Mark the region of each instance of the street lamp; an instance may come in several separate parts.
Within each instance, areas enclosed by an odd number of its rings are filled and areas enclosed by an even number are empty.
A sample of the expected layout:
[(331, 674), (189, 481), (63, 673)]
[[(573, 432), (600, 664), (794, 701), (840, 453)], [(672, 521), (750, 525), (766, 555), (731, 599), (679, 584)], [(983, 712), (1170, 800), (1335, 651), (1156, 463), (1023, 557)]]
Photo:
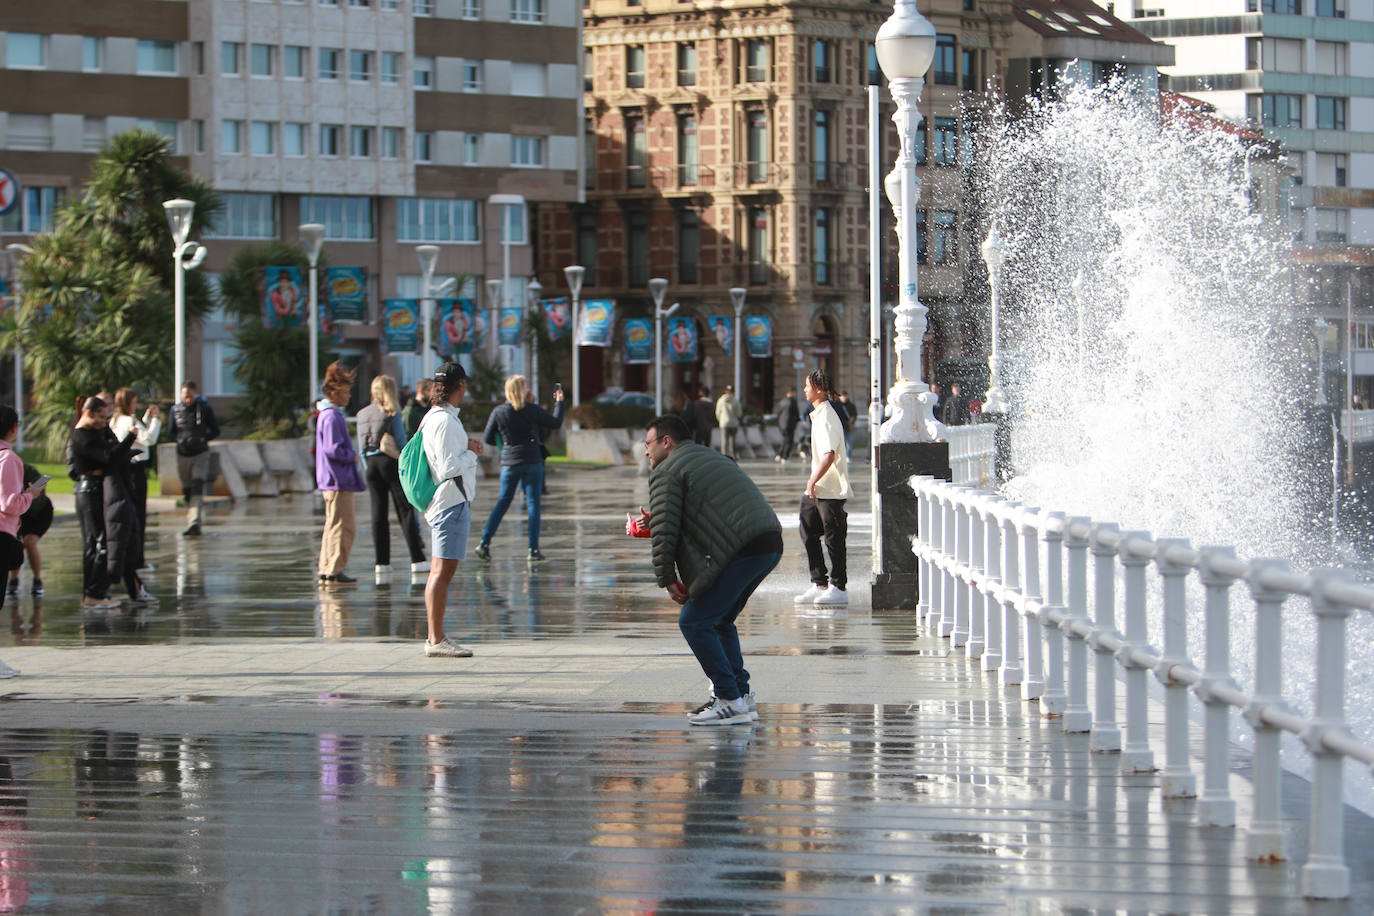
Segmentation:
[[(536, 314), (532, 322), (533, 336), (531, 346), (531, 367), (530, 390), (534, 395), (537, 403), (539, 396), (539, 357), (538, 350), (539, 340), (540, 316)], [(532, 278), (526, 286), (526, 297), (536, 310), (540, 307), (540, 294), (542, 290), (542, 286), (536, 278)]]
[[(493, 320), (490, 325), (493, 329), (493, 337), (497, 342), (497, 348), (496, 353), (501, 356), (505, 356), (505, 347), (499, 343), (501, 322), (503, 281), (496, 279), (488, 279), (485, 284), (493, 315)], [(512, 360), (503, 358), (498, 361), (504, 366), (510, 364)]]
[(734, 287), (728, 291), (735, 310), (735, 320), (734, 341), (735, 345), (734, 360), (734, 391), (736, 398), (742, 398), (741, 378), (742, 314), (747, 293), (747, 289), (740, 287)]
[(422, 367), (424, 377), (430, 377), (433, 373), (433, 351), (432, 330), (434, 307), (432, 296), (432, 283), (439, 250), (437, 245), (419, 245), (416, 251), (422, 275), (422, 302), (423, 348)]
[(991, 318), (990, 323), (990, 334), (991, 340), (989, 362), (990, 387), (985, 394), (983, 412), (991, 414), (1006, 414), (1007, 408), (1000, 384), (999, 318), (999, 299), (1001, 271), (1006, 255), (1006, 246), (993, 223), (981, 247), (981, 252), (989, 273)]
[[(23, 422), (24, 416), (23, 393), (22, 350), (16, 335), (16, 343), (13, 354), (14, 366), (15, 407), (18, 417), (18, 434), (14, 444), (15, 449), (23, 448)], [(20, 278), (20, 264), (25, 257), (32, 253), (32, 249), (27, 245), (18, 242), (6, 245), (12, 270), (13, 286), (13, 295), (16, 305), (16, 314), (22, 299), (22, 282)]]
[(503, 299), (502, 304), (507, 305), (511, 291), (511, 253), (510, 226), (511, 208), (524, 206), (525, 200), (523, 195), (499, 193), (490, 195), (487, 200), (488, 204), (501, 208), (501, 224), (500, 238), (503, 250), (503, 284), (502, 289)]
[(936, 49), (936, 33), (932, 24), (917, 11), (915, 0), (897, 0), (892, 16), (880, 27), (875, 40), (876, 55), (889, 84), (897, 108), (893, 115), (900, 142), (899, 156), (885, 184), (896, 217), (899, 240), (899, 263), (900, 301), (896, 311), (896, 381), (889, 393), (890, 419), (882, 425), (882, 442), (930, 442), (943, 438), (943, 427), (931, 414), (936, 399), (923, 382), (922, 346), (928, 310), (919, 302), (917, 279), (917, 249), (915, 231), (919, 185), (913, 146), (921, 115), (917, 104)]
[(662, 307), (668, 282), (665, 278), (653, 278), (648, 282), (655, 310), (655, 416), (662, 416), (662, 327), (663, 319), (673, 314), (679, 307), (681, 303), (675, 303), (666, 311)]
[(325, 227), (317, 223), (300, 224), (299, 231), (300, 239), (306, 251), (310, 267), (308, 320), (309, 334), (309, 387), (307, 405), (308, 409), (322, 390), (319, 377), (319, 345), (318, 336), (319, 328), (318, 305), (319, 301), (318, 288), (318, 260), (321, 252)]
[(572, 407), (580, 405), (580, 380), (579, 345), (580, 321), (579, 310), (580, 294), (586, 270), (583, 266), (574, 265), (563, 268), (570, 292), (572, 301), (571, 323), (572, 327), (572, 360), (571, 365), (572, 381)]
[(185, 345), (185, 301), (184, 272), (196, 268), (205, 258), (208, 249), (196, 242), (188, 241), (195, 205), (194, 201), (183, 199), (173, 199), (163, 203), (174, 243), (173, 261), (174, 265), (174, 389), (186, 382)]

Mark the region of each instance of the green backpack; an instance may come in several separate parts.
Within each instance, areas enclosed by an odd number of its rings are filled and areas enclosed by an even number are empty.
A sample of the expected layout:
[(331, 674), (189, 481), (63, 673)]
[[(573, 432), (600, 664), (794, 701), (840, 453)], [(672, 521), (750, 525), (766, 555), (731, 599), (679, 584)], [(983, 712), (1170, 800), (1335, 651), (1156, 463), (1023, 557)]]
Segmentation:
[(433, 478), (428, 460), (423, 449), (423, 439), (421, 431), (417, 429), (403, 449), (399, 458), (399, 474), (403, 490), (408, 500), (414, 507), (423, 512), (427, 509), (439, 485)]

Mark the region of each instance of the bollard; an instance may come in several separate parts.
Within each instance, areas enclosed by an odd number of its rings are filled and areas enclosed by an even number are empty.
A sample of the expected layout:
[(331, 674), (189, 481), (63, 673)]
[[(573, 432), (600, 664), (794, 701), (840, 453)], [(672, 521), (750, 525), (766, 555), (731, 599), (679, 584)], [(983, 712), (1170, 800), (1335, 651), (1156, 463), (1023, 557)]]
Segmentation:
[(1190, 798), (1196, 796), (1196, 786), (1189, 760), (1189, 745), (1188, 686), (1172, 677), (1174, 669), (1183, 666), (1192, 667), (1187, 654), (1187, 626), (1186, 581), (1193, 567), (1170, 560), (1168, 554), (1171, 549), (1188, 549), (1190, 543), (1184, 539), (1161, 539), (1155, 543), (1157, 548), (1155, 563), (1163, 582), (1164, 654), (1155, 670), (1156, 677), (1165, 688), (1166, 746), (1166, 759), (1161, 782), (1162, 793), (1165, 798)]
[(1115, 625), (1115, 571), (1116, 547), (1104, 543), (1103, 536), (1114, 536), (1117, 531), (1117, 524), (1104, 522), (1094, 525), (1091, 549), (1094, 557), (1094, 581), (1095, 587), (1094, 610), (1094, 630), (1089, 639), (1095, 651), (1094, 668), (1094, 722), (1091, 733), (1091, 748), (1096, 753), (1116, 752), (1120, 749), (1121, 735), (1116, 720), (1116, 661), (1113, 653), (1100, 642), (1101, 636), (1118, 636)]
[(1020, 503), (1008, 501), (1003, 503), (1006, 511), (1001, 523), (1005, 529), (1003, 539), (1005, 550), (1002, 580), (1003, 585), (1002, 620), (1002, 661), (999, 671), (999, 681), (1004, 687), (1021, 685), (1023, 677), (1022, 661), (1019, 641), (1019, 612), (1015, 604), (1020, 595), (1019, 560), (1019, 539), (1017, 535), (1015, 518), (1019, 515)]
[(1118, 554), (1124, 569), (1125, 642), (1117, 654), (1118, 661), (1126, 670), (1126, 691), (1125, 703), (1126, 739), (1121, 758), (1121, 771), (1126, 774), (1153, 772), (1155, 768), (1148, 730), (1148, 669), (1133, 658), (1132, 649), (1148, 649), (1148, 629), (1146, 603), (1146, 569), (1151, 559), (1130, 549), (1132, 540), (1149, 540), (1149, 533), (1142, 531), (1123, 532)]
[(962, 648), (967, 642), (969, 631), (970, 597), (971, 584), (969, 575), (970, 551), (970, 511), (969, 500), (974, 496), (971, 490), (961, 487), (956, 489), (956, 549), (957, 577), (955, 613), (951, 635), (951, 647)]
[(985, 523), (982, 510), (982, 493), (970, 502), (971, 542), (971, 571), (973, 586), (971, 592), (969, 637), (965, 647), (965, 655), (968, 660), (977, 660), (981, 657), (984, 646), (984, 627), (986, 599), (986, 565), (985, 554), (986, 542)]
[(1039, 534), (1037, 518), (1038, 507), (1025, 507), (1020, 518), (1022, 551), (1022, 592), (1026, 600), (1026, 612), (1022, 614), (1025, 630), (1025, 642), (1024, 655), (1026, 663), (1021, 697), (1026, 700), (1038, 700), (1045, 692), (1043, 668), (1043, 641), (1037, 608), (1041, 598), (1038, 540)]
[(1280, 769), (1280, 730), (1265, 723), (1261, 718), (1264, 707), (1282, 705), (1282, 608), (1287, 594), (1265, 587), (1259, 579), (1266, 569), (1287, 570), (1289, 565), (1286, 560), (1267, 558), (1251, 561), (1247, 582), (1255, 605), (1256, 630), (1255, 646), (1254, 693), (1244, 715), (1255, 734), (1253, 761), (1254, 802), (1251, 822), (1246, 838), (1246, 857), (1253, 860), (1280, 861), (1286, 858), (1281, 819)]
[(1064, 604), (1062, 552), (1063, 534), (1056, 526), (1064, 521), (1063, 512), (1050, 512), (1044, 516), (1049, 522), (1043, 533), (1046, 549), (1046, 602), (1041, 613), (1041, 619), (1045, 631), (1046, 653), (1048, 658), (1046, 688), (1041, 700), (1041, 714), (1051, 717), (1062, 716), (1067, 704), (1064, 680), (1064, 637), (1061, 625), (1050, 620), (1052, 614), (1065, 614)]
[(985, 619), (985, 647), (980, 659), (982, 671), (989, 672), (997, 670), (1001, 666), (1002, 654), (999, 590), (1001, 586), (1002, 572), (1001, 526), (995, 511), (1002, 500), (990, 494), (984, 501), (982, 508), (984, 514), (986, 539), (987, 586), (984, 605)]
[(1087, 624), (1087, 556), (1089, 545), (1088, 538), (1076, 529), (1088, 527), (1092, 522), (1088, 517), (1071, 517), (1066, 520), (1065, 543), (1068, 549), (1068, 579), (1069, 587), (1068, 616), (1065, 629), (1068, 641), (1067, 702), (1061, 725), (1064, 732), (1077, 733), (1091, 731), (1092, 715), (1087, 703), (1087, 643), (1085, 638), (1072, 629), (1073, 624)]
[(1200, 577), (1205, 589), (1206, 660), (1202, 680), (1193, 688), (1204, 706), (1204, 778), (1202, 794), (1197, 804), (1198, 821), (1205, 826), (1235, 826), (1235, 802), (1229, 795), (1228, 778), (1230, 766), (1230, 706), (1213, 692), (1216, 685), (1232, 686), (1229, 675), (1229, 590), (1235, 578), (1216, 569), (1212, 562), (1218, 558), (1234, 558), (1234, 550), (1229, 547), (1203, 547), (1199, 565)]

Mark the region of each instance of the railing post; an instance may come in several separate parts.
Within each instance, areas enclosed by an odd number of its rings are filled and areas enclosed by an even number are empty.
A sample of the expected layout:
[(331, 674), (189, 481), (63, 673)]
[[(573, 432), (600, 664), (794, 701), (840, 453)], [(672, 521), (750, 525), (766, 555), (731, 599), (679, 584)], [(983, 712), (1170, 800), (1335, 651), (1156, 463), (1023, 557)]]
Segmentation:
[(997, 506), (1002, 500), (989, 494), (982, 506), (985, 522), (986, 542), (987, 586), (984, 605), (986, 643), (980, 660), (982, 671), (989, 672), (997, 670), (1001, 666), (1002, 652), (999, 591), (1002, 579), (1001, 525), (996, 513)]
[(1325, 733), (1345, 730), (1344, 705), (1346, 655), (1346, 623), (1353, 610), (1328, 598), (1327, 586), (1350, 581), (1348, 574), (1338, 568), (1312, 571), (1313, 587), (1312, 607), (1317, 616), (1316, 683), (1314, 695), (1314, 718), (1301, 737), (1313, 756), (1311, 783), (1309, 842), (1310, 853), (1301, 873), (1302, 894), (1309, 898), (1339, 899), (1349, 897), (1349, 871), (1344, 862), (1342, 839), (1343, 756), (1326, 748), (1322, 742)]
[(971, 570), (974, 586), (971, 592), (969, 637), (965, 647), (966, 659), (976, 660), (981, 657), (985, 643), (984, 636), (985, 608), (987, 599), (986, 558), (986, 540), (985, 523), (982, 510), (982, 495), (970, 504), (971, 538)]
[(970, 506), (967, 501), (973, 496), (969, 488), (959, 488), (954, 494), (959, 500), (956, 504), (956, 549), (957, 575), (955, 616), (951, 633), (951, 647), (962, 648), (968, 640), (971, 584), (969, 573), (971, 553), (970, 548)]
[(1052, 717), (1062, 715), (1067, 705), (1064, 680), (1064, 637), (1060, 624), (1051, 621), (1050, 613), (1065, 614), (1063, 582), (1063, 532), (1057, 529), (1056, 523), (1062, 523), (1065, 515), (1061, 512), (1048, 512), (1044, 518), (1051, 523), (1046, 526), (1043, 535), (1046, 546), (1046, 601), (1040, 617), (1045, 630), (1048, 661), (1046, 689), (1041, 699), (1041, 714)]
[(1126, 739), (1121, 758), (1121, 772), (1126, 773), (1142, 773), (1155, 771), (1154, 759), (1149, 740), (1148, 711), (1148, 669), (1134, 660), (1133, 649), (1148, 647), (1148, 628), (1146, 604), (1146, 569), (1151, 559), (1129, 550), (1131, 539), (1150, 539), (1147, 531), (1124, 532), (1118, 551), (1124, 574), (1125, 641), (1118, 653), (1118, 661), (1125, 668), (1126, 688), (1125, 705)]
[(943, 515), (942, 506), (943, 496), (941, 483), (933, 482), (928, 491), (929, 499), (929, 543), (932, 560), (929, 566), (929, 577), (927, 589), (930, 595), (930, 606), (926, 621), (928, 629), (935, 634), (938, 630), (938, 620), (943, 599), (944, 569), (933, 559), (943, 551), (944, 540), (942, 531)]
[(941, 638), (947, 638), (951, 635), (955, 610), (957, 581), (954, 562), (947, 562), (956, 558), (956, 516), (954, 495), (956, 488), (952, 485), (945, 485), (942, 497), (942, 516), (941, 529), (943, 540), (943, 551), (947, 560), (944, 570), (941, 609), (937, 635)]
[(1005, 529), (1003, 539), (1005, 554), (1002, 579), (1003, 587), (1002, 620), (1002, 661), (999, 671), (999, 681), (1004, 686), (1021, 685), (1023, 674), (1019, 641), (1019, 613), (1016, 602), (1020, 594), (1019, 557), (1019, 539), (1017, 535), (1015, 517), (1020, 506), (1018, 502), (1008, 501), (1003, 503), (1008, 511), (1007, 516), (1001, 523)]
[(1184, 539), (1159, 539), (1154, 563), (1163, 581), (1164, 653), (1155, 670), (1155, 676), (1165, 688), (1166, 759), (1161, 782), (1162, 793), (1165, 798), (1190, 798), (1196, 796), (1196, 782), (1189, 763), (1189, 695), (1187, 685), (1172, 678), (1173, 669), (1182, 666), (1192, 666), (1187, 654), (1187, 626), (1186, 581), (1193, 567), (1175, 562), (1167, 556), (1171, 549), (1188, 549), (1190, 543)]
[(1265, 723), (1260, 716), (1264, 707), (1282, 705), (1282, 609), (1286, 593), (1265, 587), (1259, 579), (1264, 570), (1288, 570), (1289, 564), (1283, 559), (1256, 559), (1251, 562), (1247, 581), (1251, 595), (1255, 602), (1255, 651), (1254, 688), (1251, 702), (1243, 713), (1255, 734), (1253, 771), (1254, 801), (1251, 823), (1246, 835), (1246, 857), (1252, 860), (1279, 861), (1286, 857), (1281, 821), (1280, 764), (1280, 730)]
[(1205, 826), (1235, 826), (1235, 803), (1229, 793), (1228, 783), (1230, 766), (1230, 707), (1213, 692), (1216, 685), (1231, 685), (1229, 670), (1229, 590), (1235, 578), (1216, 569), (1213, 562), (1219, 558), (1234, 558), (1234, 550), (1229, 547), (1205, 547), (1201, 549), (1200, 577), (1205, 589), (1206, 660), (1202, 679), (1194, 690), (1205, 707), (1204, 758), (1204, 784), (1197, 808), (1199, 822)]
[(1103, 535), (1115, 535), (1118, 525), (1104, 522), (1094, 525), (1091, 548), (1094, 558), (1094, 630), (1089, 638), (1095, 652), (1094, 669), (1094, 721), (1091, 733), (1091, 749), (1095, 752), (1115, 752), (1120, 749), (1121, 737), (1116, 718), (1116, 660), (1112, 651), (1101, 643), (1101, 636), (1118, 636), (1115, 623), (1115, 563), (1118, 549), (1104, 542)]
[(926, 553), (935, 545), (931, 538), (931, 510), (932, 496), (930, 488), (931, 478), (921, 477), (914, 487), (917, 498), (917, 533), (916, 537), (922, 548), (918, 553), (917, 567), (918, 573), (918, 605), (916, 611), (918, 624), (926, 623), (931, 613), (932, 566)]
[(1067, 705), (1061, 722), (1064, 732), (1077, 733), (1091, 731), (1092, 715), (1087, 703), (1087, 641), (1071, 628), (1076, 623), (1087, 624), (1087, 558), (1089, 543), (1087, 538), (1075, 529), (1090, 525), (1089, 517), (1071, 517), (1066, 520), (1065, 543), (1068, 549), (1068, 617), (1064, 626), (1068, 640), (1068, 684)]
[[(1036, 517), (1037, 507), (1023, 508), (1021, 519), (1021, 530), (1023, 551), (1022, 572), (1022, 593), (1027, 605), (1038, 604), (1041, 597), (1038, 541), (1039, 533)], [(1025, 626), (1025, 648), (1026, 668), (1022, 690), (1022, 698), (1026, 700), (1039, 699), (1045, 692), (1043, 669), (1043, 649), (1041, 628), (1037, 610), (1029, 610), (1021, 615)]]

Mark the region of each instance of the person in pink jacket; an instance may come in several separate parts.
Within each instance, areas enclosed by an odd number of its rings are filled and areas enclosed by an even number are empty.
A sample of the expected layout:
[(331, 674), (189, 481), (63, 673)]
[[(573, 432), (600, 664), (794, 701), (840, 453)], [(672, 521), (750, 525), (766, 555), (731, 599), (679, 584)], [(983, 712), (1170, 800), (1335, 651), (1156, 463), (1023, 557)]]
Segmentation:
[[(0, 572), (7, 581), (10, 572), (21, 565), (23, 553), (17, 534), (22, 514), (28, 509), (33, 499), (44, 488), (36, 483), (26, 488), (23, 483), (23, 461), (13, 450), (12, 445), (19, 432), (18, 414), (12, 406), (0, 405)], [(20, 672), (0, 661), (0, 679), (13, 677)]]

